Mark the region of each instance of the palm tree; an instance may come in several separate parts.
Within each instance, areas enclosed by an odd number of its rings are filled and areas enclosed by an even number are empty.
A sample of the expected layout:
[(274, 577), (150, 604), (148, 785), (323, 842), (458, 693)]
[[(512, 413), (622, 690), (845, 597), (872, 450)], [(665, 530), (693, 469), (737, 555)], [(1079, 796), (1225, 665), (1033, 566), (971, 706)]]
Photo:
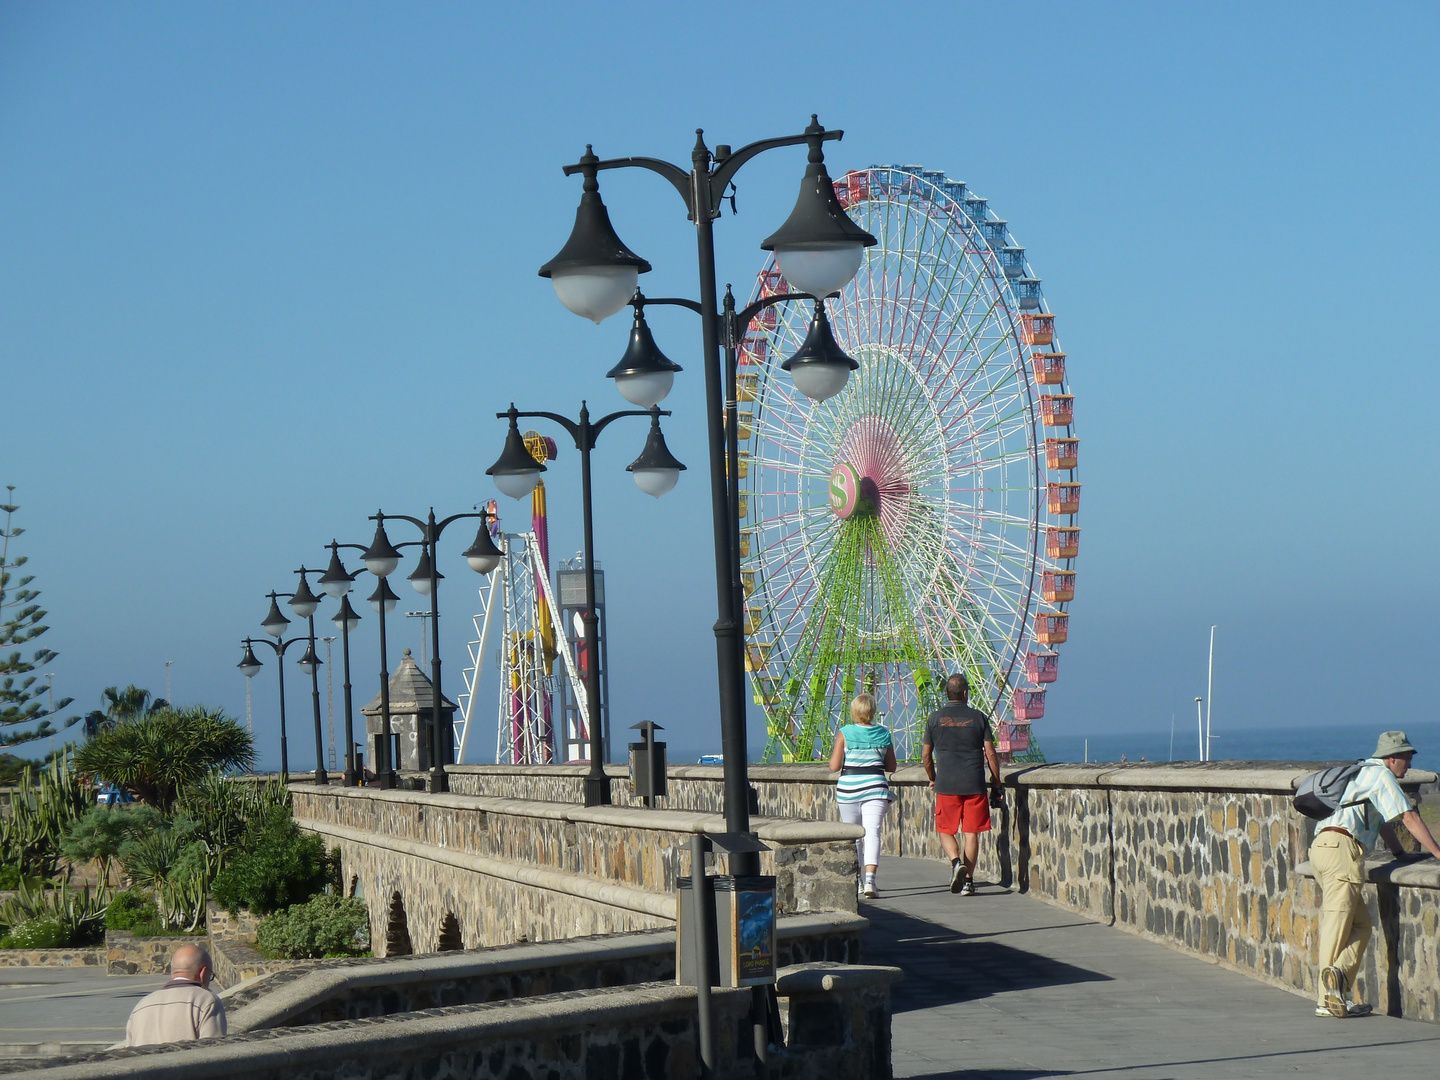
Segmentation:
[(177, 710), (166, 705), (130, 722), (100, 731), (75, 752), (74, 769), (123, 786), (143, 802), (169, 812), (182, 785), (197, 783), (215, 769), (249, 768), (253, 762), (253, 742), (246, 730), (221, 710), (195, 706)]
[(164, 698), (155, 698), (151, 692), (131, 684), (122, 689), (112, 686), (105, 688), (101, 695), (104, 710), (93, 710), (83, 718), (87, 735), (93, 738), (99, 731), (106, 731), (153, 714), (171, 706)]

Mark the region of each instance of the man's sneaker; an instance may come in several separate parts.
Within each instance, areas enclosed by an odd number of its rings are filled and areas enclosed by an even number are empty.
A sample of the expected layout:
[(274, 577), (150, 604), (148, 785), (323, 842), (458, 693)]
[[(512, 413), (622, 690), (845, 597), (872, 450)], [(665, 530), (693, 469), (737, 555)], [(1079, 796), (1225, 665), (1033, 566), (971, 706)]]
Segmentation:
[(1348, 1018), (1350, 1014), (1344, 998), (1346, 980), (1343, 972), (1337, 967), (1332, 965), (1321, 969), (1321, 981), (1325, 994), (1320, 1006), (1332, 1016), (1338, 1018)]
[(973, 896), (975, 891), (972, 877), (966, 876), (960, 891), (960, 895), (965, 896)]
[(1347, 1016), (1353, 1018), (1363, 1017), (1371, 1015), (1374, 1009), (1373, 1005), (1369, 1003), (1356, 1002), (1347, 1004)]
[(952, 878), (950, 884), (950, 892), (959, 894), (966, 879), (965, 876), (963, 863), (958, 860), (952, 864)]

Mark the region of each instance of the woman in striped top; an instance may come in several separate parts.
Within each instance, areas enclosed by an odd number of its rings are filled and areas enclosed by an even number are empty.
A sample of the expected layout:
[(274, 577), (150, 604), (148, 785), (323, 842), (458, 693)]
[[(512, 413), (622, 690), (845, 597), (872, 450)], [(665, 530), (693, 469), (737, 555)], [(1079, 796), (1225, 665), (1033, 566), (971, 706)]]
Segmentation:
[(880, 826), (892, 798), (886, 773), (893, 773), (897, 767), (891, 734), (885, 727), (874, 723), (875, 702), (871, 694), (863, 693), (855, 697), (850, 707), (853, 723), (844, 725), (837, 734), (829, 765), (830, 771), (839, 773), (836, 796), (842, 820), (848, 823), (864, 825), (864, 838), (856, 842), (857, 858), (864, 870), (859, 894), (868, 899), (876, 898), (876, 876), (880, 846)]

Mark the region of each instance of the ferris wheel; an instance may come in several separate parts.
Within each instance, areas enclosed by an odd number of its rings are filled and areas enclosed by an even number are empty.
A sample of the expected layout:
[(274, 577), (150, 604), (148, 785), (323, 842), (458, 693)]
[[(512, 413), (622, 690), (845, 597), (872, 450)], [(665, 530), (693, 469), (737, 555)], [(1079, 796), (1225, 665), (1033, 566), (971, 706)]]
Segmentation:
[[(1029, 723), (1044, 716), (1045, 689), (1059, 676), (1057, 646), (1066, 640), (1078, 549), (1078, 449), (1065, 365), (1037, 277), (1006, 225), (965, 184), (914, 166), (872, 166), (835, 181), (836, 194), (855, 222), (878, 238), (853, 282), (829, 306), (838, 343), (861, 364), (842, 393), (813, 402), (777, 369), (804, 341), (812, 312), (801, 302), (771, 306), (753, 322), (740, 348), (737, 380), (742, 573), (746, 599), (746, 668), (768, 724), (767, 760), (811, 760), (826, 753), (856, 691), (872, 692), (902, 758), (918, 758), (925, 719), (943, 701), (946, 676), (965, 672), (973, 703), (996, 719), (997, 750), (1015, 760), (1043, 760)], [(773, 259), (758, 275), (754, 298), (787, 291)]]

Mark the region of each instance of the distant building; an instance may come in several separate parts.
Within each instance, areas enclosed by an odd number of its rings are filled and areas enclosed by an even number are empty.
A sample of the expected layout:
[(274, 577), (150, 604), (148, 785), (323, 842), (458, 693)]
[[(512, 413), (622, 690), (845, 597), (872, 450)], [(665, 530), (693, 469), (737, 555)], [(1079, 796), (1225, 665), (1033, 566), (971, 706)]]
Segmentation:
[[(402, 771), (422, 771), (431, 768), (431, 739), (430, 724), (434, 699), (433, 684), (421, 671), (408, 648), (404, 650), (399, 667), (390, 678), (389, 685), (393, 760), (395, 769)], [(379, 760), (377, 750), (383, 728), (381, 700), (379, 694), (360, 710), (366, 719), (366, 765), (372, 769)], [(441, 763), (453, 763), (453, 719), (457, 706), (442, 695), (441, 708)]]

